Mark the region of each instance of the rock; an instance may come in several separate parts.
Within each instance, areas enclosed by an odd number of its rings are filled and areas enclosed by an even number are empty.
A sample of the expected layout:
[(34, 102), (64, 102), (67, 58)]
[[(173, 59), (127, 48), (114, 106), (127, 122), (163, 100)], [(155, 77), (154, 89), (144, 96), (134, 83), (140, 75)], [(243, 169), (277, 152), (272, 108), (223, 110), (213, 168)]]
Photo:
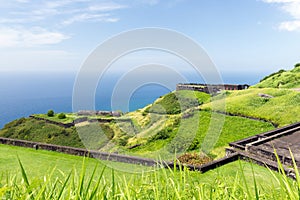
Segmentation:
[(263, 98), (266, 98), (271, 99), (269, 98), (273, 98), (275, 97), (267, 94), (260, 93), (257, 95)]

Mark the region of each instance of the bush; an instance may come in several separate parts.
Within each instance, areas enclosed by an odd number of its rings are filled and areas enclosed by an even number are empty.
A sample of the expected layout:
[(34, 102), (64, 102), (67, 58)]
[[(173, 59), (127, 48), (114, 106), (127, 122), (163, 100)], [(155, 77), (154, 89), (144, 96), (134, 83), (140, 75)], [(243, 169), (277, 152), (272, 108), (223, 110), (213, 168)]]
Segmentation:
[(123, 137), (118, 139), (117, 141), (118, 145), (122, 146), (126, 146), (128, 142), (128, 138), (130, 137), (125, 136)]
[(54, 115), (54, 111), (53, 110), (49, 110), (47, 113), (48, 118), (49, 117), (53, 117)]
[(58, 116), (59, 119), (65, 119), (66, 117), (67, 116), (63, 113), (60, 113)]
[(207, 163), (212, 161), (212, 158), (211, 158), (207, 155), (203, 153), (186, 153), (182, 155), (177, 159), (181, 162), (181, 163), (195, 165), (195, 166), (199, 166)]
[(170, 138), (171, 135), (169, 134), (173, 131), (172, 130), (171, 128), (168, 128), (164, 129), (160, 131), (155, 135), (151, 137), (151, 141), (160, 140), (164, 140)]

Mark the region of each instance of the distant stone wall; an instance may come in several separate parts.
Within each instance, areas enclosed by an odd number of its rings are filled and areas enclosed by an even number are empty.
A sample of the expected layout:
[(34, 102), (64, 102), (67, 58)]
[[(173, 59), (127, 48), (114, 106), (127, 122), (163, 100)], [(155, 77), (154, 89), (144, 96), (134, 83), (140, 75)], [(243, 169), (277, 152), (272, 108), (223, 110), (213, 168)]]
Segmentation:
[(182, 90), (189, 90), (202, 92), (209, 93), (217, 93), (223, 90), (241, 90), (248, 89), (250, 86), (246, 84), (242, 85), (228, 84), (205, 84), (187, 83), (189, 84), (184, 83), (180, 83), (176, 85), (176, 89), (177, 91)]
[(29, 116), (29, 117), (37, 120), (44, 121), (49, 124), (53, 124), (64, 128), (69, 128), (74, 126), (74, 122), (70, 123), (65, 123), (57, 122), (43, 118), (32, 115)]
[(91, 116), (95, 115), (108, 116), (120, 117), (122, 114), (121, 112), (117, 111), (101, 111), (85, 110), (81, 110), (76, 113), (80, 116)]

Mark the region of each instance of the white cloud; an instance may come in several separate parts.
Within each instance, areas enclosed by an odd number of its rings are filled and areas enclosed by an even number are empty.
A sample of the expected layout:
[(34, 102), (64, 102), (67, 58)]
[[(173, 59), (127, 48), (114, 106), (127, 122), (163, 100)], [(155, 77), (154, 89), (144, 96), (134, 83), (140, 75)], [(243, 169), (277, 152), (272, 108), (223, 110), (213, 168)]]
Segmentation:
[(289, 14), (292, 18), (290, 21), (281, 22), (278, 27), (280, 29), (278, 30), (295, 31), (300, 31), (300, 0), (263, 0), (264, 2), (269, 3), (275, 3), (279, 4), (282, 10)]
[(16, 2), (23, 3), (29, 3), (29, 0), (16, 0)]
[(296, 2), (299, 0), (263, 0), (264, 2), (269, 3), (285, 3)]
[(291, 21), (283, 22), (279, 25), (279, 29), (282, 30), (293, 31), (300, 30), (300, 20), (298, 21), (294, 20), (296, 21)]
[[(30, 23), (34, 22), (45, 23), (48, 27), (52, 25), (54, 27), (61, 24), (71, 24), (77, 22), (100, 22), (98, 21), (107, 22), (113, 22), (118, 21), (118, 17), (111, 18), (114, 11), (126, 8), (129, 6), (117, 3), (116, 3), (111, 0), (101, 1), (101, 3), (90, 0), (69, 0), (41, 1), (37, 1), (33, 3), (30, 3), (29, 0), (15, 0), (13, 5), (12, 2), (6, 6), (4, 12), (0, 12), (0, 24), (5, 24), (22, 25), (25, 23)], [(66, 21), (72, 21), (72, 23), (66, 23)], [(107, 19), (104, 17), (107, 16)]]
[(42, 45), (55, 44), (59, 43), (64, 40), (69, 38), (69, 37), (61, 33), (48, 31), (44, 29), (37, 27), (30, 29), (30, 30), (22, 28), (18, 28), (0, 27), (0, 47), (29, 47)]
[[(113, 2), (113, 0), (104, 0), (100, 1), (86, 0), (45, 0), (41, 1), (23, 0), (4, 1), (0, 0), (0, 47), (14, 47), (18, 46), (22, 47), (27, 46), (35, 46), (53, 44), (59, 43), (69, 37), (59, 31), (47, 31), (50, 29), (60, 29), (65, 28), (61, 25), (70, 25), (75, 23), (96, 22), (104, 22), (111, 23), (119, 21), (120, 17), (115, 17), (113, 12), (122, 9), (126, 8), (129, 6)], [(47, 27), (47, 30), (42, 28), (34, 28), (37, 27)]]
[(296, 19), (300, 19), (300, 1), (294, 1), (296, 2), (287, 3), (282, 6), (284, 7), (282, 7), (285, 12), (289, 13), (292, 17)]
[(104, 4), (96, 4), (88, 7), (89, 10), (92, 11), (102, 11), (102, 12), (106, 11), (110, 11), (122, 9), (129, 7), (124, 5), (113, 3), (106, 3)]
[(115, 22), (119, 20), (118, 18), (113, 18), (109, 16), (111, 15), (106, 13), (104, 14), (90, 14), (84, 13), (86, 14), (81, 14), (73, 16), (73, 17), (62, 22), (62, 24), (67, 25), (68, 25), (72, 24), (76, 22), (93, 21), (98, 21), (111, 22)]

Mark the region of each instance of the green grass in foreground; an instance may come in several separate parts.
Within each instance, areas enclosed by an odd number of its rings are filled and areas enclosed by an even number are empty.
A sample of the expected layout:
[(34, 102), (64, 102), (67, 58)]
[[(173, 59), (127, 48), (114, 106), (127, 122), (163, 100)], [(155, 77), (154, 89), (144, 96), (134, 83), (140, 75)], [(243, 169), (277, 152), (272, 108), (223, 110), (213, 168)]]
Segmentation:
[[(182, 170), (160, 169), (154, 172), (149, 173), (133, 174), (124, 173), (106, 168), (96, 160), (90, 159), (86, 159), (82, 166), (82, 157), (71, 156), (53, 152), (41, 151), (10, 146), (0, 145), (1, 170), (0, 177), (0, 197), (3, 199), (194, 199), (274, 199), (299, 199), (298, 189), (300, 184), (276, 173), (272, 172), (265, 168), (252, 164), (241, 161), (234, 162), (203, 174), (186, 170)], [(18, 162), (17, 155), (19, 156), (21, 164)], [(132, 169), (133, 165), (126, 165)]]

